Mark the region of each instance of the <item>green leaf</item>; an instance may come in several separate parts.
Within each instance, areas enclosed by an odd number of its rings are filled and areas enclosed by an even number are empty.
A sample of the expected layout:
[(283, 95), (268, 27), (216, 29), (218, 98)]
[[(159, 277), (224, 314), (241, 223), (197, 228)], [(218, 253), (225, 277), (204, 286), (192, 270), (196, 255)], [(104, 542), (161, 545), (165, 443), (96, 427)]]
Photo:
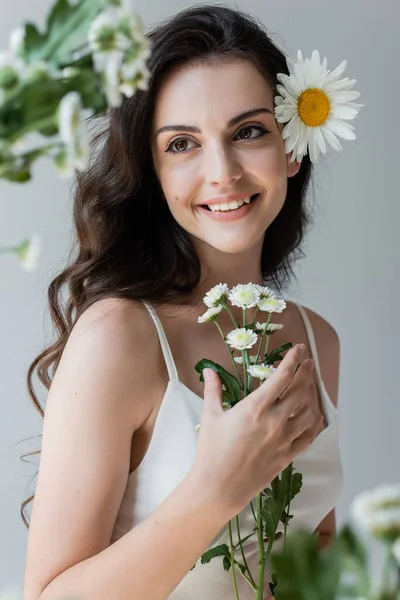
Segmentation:
[(226, 390), (223, 390), (222, 397), (223, 402), (228, 402), (232, 407), (241, 400), (241, 390), (240, 385), (236, 378), (232, 374), (227, 371), (220, 365), (209, 359), (203, 358), (195, 365), (195, 369), (200, 375), (200, 381), (204, 383), (203, 372), (203, 368), (211, 368), (218, 374), (222, 384), (225, 386)]
[(266, 353), (264, 357), (263, 362), (265, 362), (268, 364), (272, 365), (277, 361), (281, 361), (285, 357), (281, 356), (281, 353), (287, 350), (292, 347), (292, 342), (288, 342), (274, 349), (269, 353)]
[(298, 529), (288, 533), (286, 541), (286, 548), (279, 551), (272, 551), (271, 562), (279, 583), (274, 590), (277, 600), (308, 600), (313, 599), (334, 600), (337, 592), (340, 576), (340, 554), (337, 546), (333, 544), (329, 547), (319, 550), (318, 536), (307, 531)]
[(35, 53), (37, 53), (43, 45), (46, 39), (46, 36), (41, 34), (33, 23), (29, 22), (25, 24), (25, 34), (23, 46), (24, 50), (25, 59), (29, 62), (34, 62), (35, 58)]
[(261, 518), (265, 523), (265, 528), (266, 534), (269, 539), (274, 539), (276, 531), (279, 520), (279, 511), (277, 501), (273, 498), (267, 498), (264, 502), (261, 508), (260, 513)]
[(217, 546), (210, 549), (205, 552), (201, 557), (201, 562), (202, 564), (206, 564), (210, 562), (213, 558), (220, 556), (224, 556), (229, 558), (230, 560), (230, 553), (229, 548), (227, 544), (223, 544), (218, 546)]

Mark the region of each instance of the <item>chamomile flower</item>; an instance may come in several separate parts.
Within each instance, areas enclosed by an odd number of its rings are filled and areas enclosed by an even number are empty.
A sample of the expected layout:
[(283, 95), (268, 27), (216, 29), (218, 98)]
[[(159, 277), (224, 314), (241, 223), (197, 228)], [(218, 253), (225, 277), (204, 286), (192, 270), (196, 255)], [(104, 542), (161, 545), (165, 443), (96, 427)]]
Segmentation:
[[(255, 364), (256, 362), (257, 356), (255, 355), (251, 355), (249, 356), (250, 362), (250, 364)], [(243, 357), (234, 357), (234, 361), (238, 364), (243, 364)]]
[(255, 345), (258, 339), (256, 334), (251, 330), (244, 328), (239, 328), (232, 331), (228, 334), (226, 339), (228, 344), (233, 348), (241, 351), (245, 349), (249, 349)]
[(286, 306), (286, 302), (282, 299), (278, 299), (274, 297), (272, 298), (267, 298), (259, 300), (258, 305), (259, 309), (266, 312), (273, 313), (282, 313)]
[(229, 300), (233, 306), (237, 306), (243, 309), (250, 308), (256, 306), (258, 301), (260, 298), (260, 293), (255, 285), (251, 283), (247, 284), (240, 284), (233, 287), (229, 294)]
[(275, 293), (269, 288), (266, 286), (262, 286), (257, 284), (253, 284), (255, 288), (259, 291), (260, 295), (260, 299), (264, 298), (275, 297)]
[(229, 292), (229, 288), (227, 284), (219, 283), (207, 292), (203, 299), (204, 303), (209, 307), (213, 307), (227, 302)]
[(382, 485), (371, 491), (365, 491), (358, 495), (353, 502), (351, 508), (351, 513), (354, 520), (364, 529), (374, 536), (380, 538), (391, 539), (395, 539), (400, 536), (400, 485)]
[(267, 364), (263, 363), (259, 365), (252, 365), (248, 367), (248, 373), (253, 377), (257, 378), (261, 380), (264, 380), (271, 376), (275, 370), (277, 369), (272, 366)]
[(211, 322), (216, 320), (217, 316), (221, 311), (223, 308), (222, 304), (218, 306), (212, 307), (207, 310), (204, 314), (199, 317), (198, 317), (197, 321), (198, 323)]
[(393, 555), (394, 555), (400, 567), (400, 537), (398, 537), (395, 541), (392, 548)]
[(86, 166), (88, 162), (90, 153), (90, 142), (88, 129), (84, 121), (84, 116), (82, 108), (82, 102), (79, 93), (73, 91), (66, 94), (62, 99), (59, 106), (58, 113), (59, 131), (60, 137), (65, 146), (64, 150), (58, 155), (56, 163), (60, 173), (67, 175), (71, 173), (74, 169), (83, 170)]
[(299, 162), (308, 152), (312, 163), (317, 162), (321, 154), (325, 154), (327, 148), (326, 143), (336, 150), (343, 150), (337, 136), (349, 140), (355, 140), (354, 127), (344, 121), (353, 120), (363, 105), (352, 102), (360, 96), (359, 92), (351, 91), (356, 79), (340, 78), (348, 65), (346, 60), (342, 61), (338, 67), (332, 71), (326, 69), (328, 59), (324, 58), (321, 65), (319, 52), (314, 50), (310, 58), (303, 59), (300, 49), (297, 55), (297, 63), (288, 57), (287, 62), (289, 74), (279, 73), (277, 77), (281, 84), (276, 87), (278, 94), (275, 98), (275, 115), (278, 122), (286, 124), (282, 132), (287, 155), (292, 152), (291, 163), (295, 160)]
[(256, 329), (261, 332), (268, 333), (272, 333), (285, 327), (281, 324), (275, 323), (263, 323), (257, 322), (256, 325)]

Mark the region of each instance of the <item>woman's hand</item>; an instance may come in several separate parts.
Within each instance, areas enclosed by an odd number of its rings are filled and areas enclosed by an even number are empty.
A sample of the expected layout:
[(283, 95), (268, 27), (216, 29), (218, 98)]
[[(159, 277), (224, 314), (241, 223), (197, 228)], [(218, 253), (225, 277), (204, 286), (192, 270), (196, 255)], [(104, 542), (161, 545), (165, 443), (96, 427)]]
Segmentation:
[(203, 483), (215, 502), (222, 503), (228, 520), (237, 514), (263, 489), (302, 452), (311, 445), (320, 429), (322, 417), (320, 413), (313, 365), (313, 361), (304, 361), (296, 371), (302, 355), (300, 344), (289, 350), (274, 373), (255, 390), (228, 411), (223, 411), (221, 381), (212, 369), (209, 380), (205, 382), (204, 403), (196, 455), (192, 470), (196, 474), (197, 480)]

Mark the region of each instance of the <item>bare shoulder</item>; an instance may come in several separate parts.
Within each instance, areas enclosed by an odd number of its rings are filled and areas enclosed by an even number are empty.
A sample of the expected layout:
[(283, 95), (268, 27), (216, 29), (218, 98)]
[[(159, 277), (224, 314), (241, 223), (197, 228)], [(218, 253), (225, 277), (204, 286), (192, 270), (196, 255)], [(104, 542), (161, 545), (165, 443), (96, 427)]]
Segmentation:
[[(105, 298), (94, 303), (80, 316), (73, 328), (64, 351), (66, 364), (68, 356), (72, 359), (68, 363), (67, 368), (93, 362), (106, 369), (103, 378), (109, 377), (111, 384), (111, 377), (115, 375), (119, 385), (115, 390), (116, 394), (119, 386), (130, 388), (135, 379), (135, 389), (146, 380), (151, 368), (151, 363), (148, 359), (149, 354), (155, 356), (158, 350), (158, 339), (151, 319), (143, 303), (131, 300), (119, 298)], [(146, 400), (146, 396), (137, 395), (134, 405), (130, 394), (120, 397), (121, 401), (126, 400), (127, 417), (132, 416), (132, 426), (135, 431), (147, 417), (147, 407), (139, 401)], [(145, 414), (141, 413), (143, 407)], [(130, 411), (131, 406), (134, 410)], [(141, 376), (137, 377), (140, 372)]]
[(43, 426), (40, 464), (29, 530), (25, 579), (24, 598), (36, 598), (53, 579), (74, 565), (100, 552), (108, 546), (129, 475), (132, 437), (148, 412), (148, 377), (151, 367), (148, 357), (157, 342), (147, 310), (130, 301), (108, 299), (96, 302), (81, 315), (72, 330), (60, 360), (47, 397)]
[(329, 396), (334, 404), (337, 406), (338, 398), (340, 360), (340, 341), (338, 333), (332, 324), (321, 315), (308, 307), (303, 306), (310, 321), (314, 334), (316, 343), (322, 378)]

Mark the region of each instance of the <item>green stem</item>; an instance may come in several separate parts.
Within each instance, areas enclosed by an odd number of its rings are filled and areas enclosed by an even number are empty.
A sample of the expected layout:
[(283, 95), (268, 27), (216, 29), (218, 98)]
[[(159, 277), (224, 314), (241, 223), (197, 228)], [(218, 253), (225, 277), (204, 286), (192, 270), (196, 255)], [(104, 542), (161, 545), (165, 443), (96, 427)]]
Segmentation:
[(223, 304), (224, 307), (228, 313), (232, 321), (235, 326), (235, 328), (239, 328), (239, 324), (238, 322), (233, 315), (228, 305), (227, 304)]
[(214, 322), (216, 325), (220, 333), (226, 347), (229, 353), (233, 363), (233, 365), (236, 371), (236, 373), (239, 379), (240, 384), (243, 390), (244, 385), (240, 374), (237, 368), (236, 363), (233, 358), (233, 353), (229, 347), (229, 346), (226, 341), (224, 334), (218, 322), (215, 320)]
[(230, 542), (231, 562), (232, 575), (232, 579), (235, 593), (236, 600), (240, 600), (238, 593), (235, 570), (234, 545), (233, 547), (232, 529), (231, 522), (230, 520), (228, 524)]
[(5, 253), (13, 253), (17, 251), (17, 247), (0, 247), (0, 254)]
[(258, 571), (257, 592), (256, 596), (257, 600), (263, 600), (263, 582), (265, 566), (264, 555), (264, 551), (263, 526), (261, 518), (262, 499), (262, 495), (263, 494), (259, 493), (256, 498), (257, 520), (258, 544)]
[[(289, 468), (291, 468), (289, 488), (289, 501), (287, 509), (288, 516), (290, 513), (290, 509), (292, 490), (292, 479), (293, 467), (293, 463), (290, 463)], [(285, 521), (284, 528), (284, 544), (283, 549), (284, 553), (286, 552), (286, 548), (287, 528), (287, 521)]]
[(250, 578), (253, 588), (254, 589), (256, 589), (256, 584), (253, 578), (246, 559), (243, 547), (240, 531), (240, 525), (238, 515), (236, 515), (236, 523), (240, 548), (244, 564), (246, 568)]

